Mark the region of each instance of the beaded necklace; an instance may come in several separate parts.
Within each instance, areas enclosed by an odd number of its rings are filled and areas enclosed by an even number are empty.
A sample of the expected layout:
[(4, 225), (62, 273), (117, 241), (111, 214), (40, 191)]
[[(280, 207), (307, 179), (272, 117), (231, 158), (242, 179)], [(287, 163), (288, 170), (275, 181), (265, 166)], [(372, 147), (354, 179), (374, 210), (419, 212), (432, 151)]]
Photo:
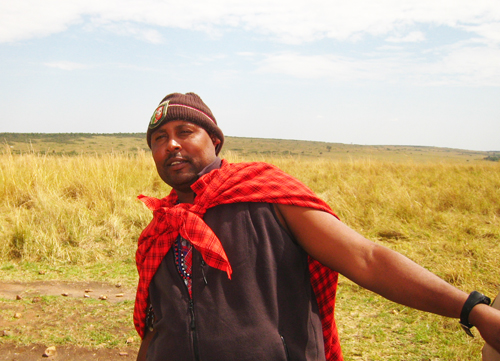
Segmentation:
[(189, 292), (190, 297), (192, 294), (191, 287), (192, 281), (191, 277), (192, 267), (192, 247), (191, 243), (183, 238), (179, 235), (176, 240), (174, 244), (174, 251), (176, 264), (178, 271), (187, 287)]

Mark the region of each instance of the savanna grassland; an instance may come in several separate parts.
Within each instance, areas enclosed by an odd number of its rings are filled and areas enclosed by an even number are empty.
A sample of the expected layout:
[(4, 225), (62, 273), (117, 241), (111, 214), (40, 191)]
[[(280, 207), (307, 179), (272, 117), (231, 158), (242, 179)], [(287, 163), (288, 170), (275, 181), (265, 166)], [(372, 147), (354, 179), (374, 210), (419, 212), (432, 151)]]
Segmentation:
[[(83, 347), (87, 350), (126, 350), (131, 356), (137, 350), (139, 341), (132, 326), (133, 291), (137, 281), (134, 258), (137, 237), (151, 218), (150, 211), (135, 198), (140, 194), (163, 198), (170, 190), (158, 177), (142, 134), (100, 135), (16, 135), (0, 134), (3, 144), (0, 153), (0, 299), (0, 348), (28, 345)], [(500, 284), (500, 162), (494, 161), (499, 154), (424, 147), (346, 145), (342, 144), (228, 137), (221, 156), (231, 161), (268, 161), (303, 181), (331, 206), (343, 221), (368, 238), (402, 253), (466, 292), (476, 289), (491, 296), (497, 295)], [(417, 311), (389, 302), (341, 277), (336, 312), (345, 360), (480, 360), (481, 338), (468, 338), (459, 328), (457, 321)], [(91, 282), (119, 286), (128, 297), (100, 300), (95, 296), (84, 298), (84, 290), (70, 298), (55, 294), (40, 294), (40, 301), (32, 302), (36, 284), (58, 284), (62, 289), (78, 282), (82, 285)], [(2, 295), (2, 284), (17, 284), (28, 285), (19, 299)]]

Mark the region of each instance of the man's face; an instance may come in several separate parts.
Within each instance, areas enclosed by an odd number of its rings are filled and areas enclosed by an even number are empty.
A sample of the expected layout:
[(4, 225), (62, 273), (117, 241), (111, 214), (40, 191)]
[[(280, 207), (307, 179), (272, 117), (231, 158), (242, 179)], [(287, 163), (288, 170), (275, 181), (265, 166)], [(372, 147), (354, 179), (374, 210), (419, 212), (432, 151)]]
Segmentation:
[(168, 122), (157, 129), (151, 136), (151, 149), (158, 173), (164, 182), (173, 187), (176, 191), (187, 192), (191, 192), (190, 187), (198, 178), (198, 173), (214, 161), (216, 157), (215, 148), (221, 141), (215, 137), (211, 138), (208, 133), (204, 129), (197, 125), (183, 120), (175, 120)]

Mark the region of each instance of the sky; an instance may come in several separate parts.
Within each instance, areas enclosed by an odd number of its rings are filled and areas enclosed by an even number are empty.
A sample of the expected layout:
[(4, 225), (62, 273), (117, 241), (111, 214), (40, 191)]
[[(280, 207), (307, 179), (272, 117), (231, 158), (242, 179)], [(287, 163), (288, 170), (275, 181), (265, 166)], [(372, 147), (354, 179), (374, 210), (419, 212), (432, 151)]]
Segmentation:
[(225, 136), (309, 140), (362, 145), (416, 145), (490, 151), (500, 151), (500, 1), (496, 0), (306, 0), (247, 0), (243, 1), (215, 0), (164, 1), (156, 0), (0, 0), (0, 132), (43, 133), (116, 133), (145, 132), (150, 118), (161, 99), (171, 92), (196, 92), (210, 108)]

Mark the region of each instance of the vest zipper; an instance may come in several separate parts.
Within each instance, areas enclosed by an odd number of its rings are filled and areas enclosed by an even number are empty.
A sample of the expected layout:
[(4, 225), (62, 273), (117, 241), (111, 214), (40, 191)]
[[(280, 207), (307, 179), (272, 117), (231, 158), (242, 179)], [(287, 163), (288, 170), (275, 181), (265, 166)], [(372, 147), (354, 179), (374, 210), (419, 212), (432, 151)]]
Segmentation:
[(194, 304), (192, 299), (190, 297), (189, 304), (189, 310), (191, 315), (191, 319), (190, 328), (192, 332), (193, 338), (193, 348), (194, 352), (195, 360), (199, 361), (199, 354), (197, 337), (195, 325), (195, 321)]
[[(196, 361), (199, 361), (199, 356), (198, 343), (195, 324), (194, 302), (189, 292), (188, 286), (185, 284), (184, 279), (180, 273), (181, 272), (176, 272), (184, 287), (186, 291), (187, 295), (189, 299), (188, 304), (188, 310), (190, 314), (191, 318), (190, 324), (189, 327), (192, 333), (193, 337), (193, 348), (194, 356)], [(175, 253), (174, 251), (174, 264), (177, 269), (177, 267)]]
[(289, 361), (290, 359), (288, 348), (285, 340), (283, 336), (281, 334), (280, 336), (283, 346), (285, 352), (286, 360)]

